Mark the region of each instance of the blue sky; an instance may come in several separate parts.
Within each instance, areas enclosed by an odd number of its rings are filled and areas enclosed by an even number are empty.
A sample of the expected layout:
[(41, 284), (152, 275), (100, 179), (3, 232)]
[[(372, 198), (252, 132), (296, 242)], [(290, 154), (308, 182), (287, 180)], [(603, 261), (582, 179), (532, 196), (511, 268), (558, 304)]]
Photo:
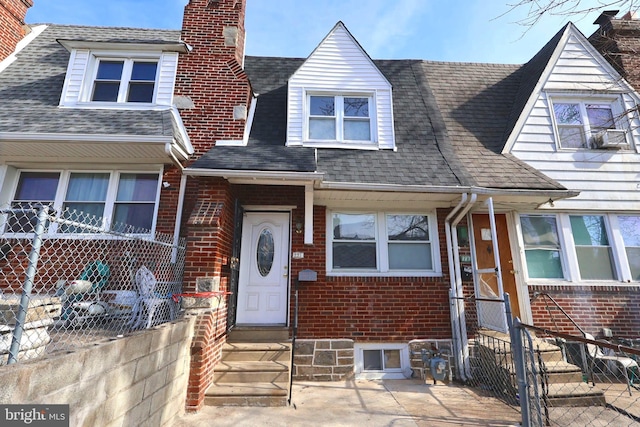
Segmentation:
[[(509, 13), (510, 5), (520, 0), (247, 0), (247, 55), (307, 57), (338, 20), (342, 21), (373, 59), (418, 59), (467, 62), (522, 63), (531, 58), (569, 19), (587, 36), (594, 32), (598, 26), (592, 24), (600, 13), (595, 11), (568, 16), (548, 16), (531, 28), (518, 23), (527, 15), (527, 9), (521, 7)], [(27, 14), (27, 23), (49, 23), (180, 29), (183, 10), (187, 0), (34, 0), (34, 5)], [(609, 0), (580, 0), (580, 7), (602, 7)]]

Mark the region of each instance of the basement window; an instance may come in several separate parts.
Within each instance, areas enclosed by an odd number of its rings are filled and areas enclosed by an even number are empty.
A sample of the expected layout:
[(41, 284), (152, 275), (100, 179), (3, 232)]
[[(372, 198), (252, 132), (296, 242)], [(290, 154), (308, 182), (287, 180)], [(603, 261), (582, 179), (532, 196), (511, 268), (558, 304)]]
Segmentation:
[(355, 344), (355, 354), (356, 373), (359, 379), (403, 379), (409, 377), (411, 373), (408, 351), (408, 346), (401, 344), (370, 343), (372, 344)]

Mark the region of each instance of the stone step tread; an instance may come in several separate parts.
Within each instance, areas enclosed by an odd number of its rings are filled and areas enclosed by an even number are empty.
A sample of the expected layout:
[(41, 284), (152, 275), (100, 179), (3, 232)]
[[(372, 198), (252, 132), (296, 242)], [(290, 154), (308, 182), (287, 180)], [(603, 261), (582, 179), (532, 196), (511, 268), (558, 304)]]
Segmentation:
[(212, 396), (219, 397), (226, 396), (230, 397), (247, 396), (253, 397), (258, 396), (288, 396), (288, 383), (272, 383), (262, 382), (260, 383), (225, 383), (217, 384), (215, 383), (209, 387), (205, 393), (205, 396)]
[(581, 369), (577, 366), (573, 364), (569, 363), (565, 361), (547, 361), (544, 365), (548, 372), (548, 373), (571, 372), (581, 372)]
[(226, 342), (223, 347), (222, 351), (280, 351), (291, 351), (291, 343), (285, 342)]
[(548, 387), (548, 396), (551, 398), (568, 397), (591, 396), (603, 396), (604, 392), (600, 388), (583, 382), (579, 383), (573, 383), (565, 384), (561, 383), (555, 384), (550, 384)]
[(289, 370), (289, 363), (277, 361), (221, 361), (215, 368), (215, 372), (283, 372)]

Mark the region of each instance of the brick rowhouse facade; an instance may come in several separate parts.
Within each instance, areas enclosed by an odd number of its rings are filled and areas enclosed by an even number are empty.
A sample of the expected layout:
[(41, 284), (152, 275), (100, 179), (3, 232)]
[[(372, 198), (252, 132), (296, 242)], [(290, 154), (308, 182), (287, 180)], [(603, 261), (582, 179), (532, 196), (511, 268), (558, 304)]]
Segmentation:
[[(219, 140), (239, 140), (243, 138), (251, 90), (248, 79), (242, 68), (244, 53), (244, 25), (245, 1), (229, 0), (191, 0), (185, 5), (181, 38), (192, 48), (190, 53), (180, 56), (176, 79), (175, 96), (180, 109), (180, 113), (194, 149), (193, 161), (209, 150)], [(234, 207), (236, 198), (229, 183), (221, 178), (190, 177), (187, 182), (182, 229), (187, 238), (187, 250), (184, 279), (184, 292), (212, 290), (228, 291), (229, 266), (234, 228)], [(215, 306), (199, 310), (194, 340), (191, 351), (191, 370), (188, 389), (187, 409), (193, 411), (200, 409), (203, 404), (205, 391), (213, 381), (214, 367), (220, 360), (220, 351), (226, 337), (227, 320), (226, 303), (219, 308)], [(197, 285), (203, 280), (211, 289)]]
[(0, 61), (4, 59), (14, 51), (18, 42), (26, 35), (24, 20), (28, 9), (33, 6), (33, 0), (0, 0), (0, 28), (3, 28), (0, 32)]

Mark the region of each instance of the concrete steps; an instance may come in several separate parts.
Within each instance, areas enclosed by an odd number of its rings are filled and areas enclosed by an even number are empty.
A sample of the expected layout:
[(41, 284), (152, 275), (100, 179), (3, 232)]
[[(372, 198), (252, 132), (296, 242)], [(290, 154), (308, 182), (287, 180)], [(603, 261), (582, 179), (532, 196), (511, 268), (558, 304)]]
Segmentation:
[[(536, 368), (540, 370), (538, 359), (543, 361), (547, 382), (547, 392), (546, 397), (550, 407), (570, 406), (602, 406), (606, 405), (604, 392), (596, 386), (585, 383), (580, 367), (567, 362), (560, 347), (538, 338), (533, 338), (533, 346), (536, 350)], [(478, 358), (485, 359), (485, 363), (495, 364), (511, 378), (509, 382), (513, 385), (515, 392), (516, 376), (514, 371), (515, 367), (512, 360), (509, 335), (493, 331), (488, 331), (487, 335), (495, 339), (499, 344), (496, 348), (486, 347), (478, 342), (474, 344), (479, 347)], [(542, 385), (538, 391), (542, 394)]]
[(222, 349), (221, 362), (214, 368), (214, 382), (205, 394), (205, 404), (212, 406), (286, 406), (289, 393), (289, 386), (291, 371), (291, 345), (288, 341), (288, 328), (251, 327), (249, 328), (237, 328), (232, 331)]

